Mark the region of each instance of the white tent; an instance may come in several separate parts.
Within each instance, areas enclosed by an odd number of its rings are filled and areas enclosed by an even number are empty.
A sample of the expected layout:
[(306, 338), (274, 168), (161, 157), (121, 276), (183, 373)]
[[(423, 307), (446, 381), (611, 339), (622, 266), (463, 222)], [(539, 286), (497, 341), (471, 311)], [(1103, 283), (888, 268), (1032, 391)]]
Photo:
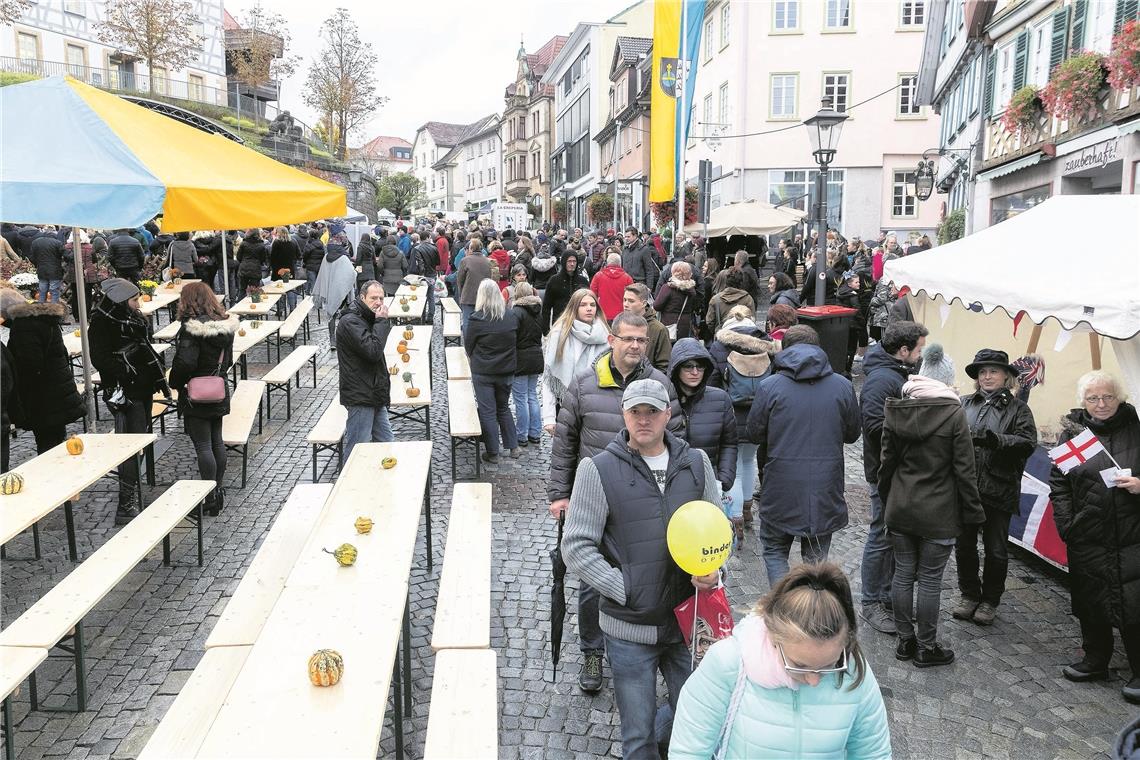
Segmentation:
[(712, 210), (706, 233), (704, 224), (698, 223), (686, 225), (684, 231), (690, 234), (704, 234), (708, 237), (726, 237), (734, 235), (767, 235), (780, 233), (801, 222), (805, 216), (805, 212), (793, 208), (781, 207), (755, 200), (751, 200), (725, 205)]
[(1056, 436), (1060, 416), (1076, 404), (1076, 378), (1092, 368), (1102, 368), (1122, 377), (1134, 400), (1140, 397), (1140, 196), (1057, 196), (1022, 214), (957, 241), (886, 263), (883, 278), (910, 289), (913, 314), (931, 330), (930, 342), (940, 342), (956, 363), (959, 387), (965, 392), (972, 384), (963, 371), (977, 349), (985, 347), (1007, 350), (1012, 360), (1027, 354), (1040, 354), (1046, 362), (1046, 382), (1032, 391), (1030, 401), (1043, 440)]

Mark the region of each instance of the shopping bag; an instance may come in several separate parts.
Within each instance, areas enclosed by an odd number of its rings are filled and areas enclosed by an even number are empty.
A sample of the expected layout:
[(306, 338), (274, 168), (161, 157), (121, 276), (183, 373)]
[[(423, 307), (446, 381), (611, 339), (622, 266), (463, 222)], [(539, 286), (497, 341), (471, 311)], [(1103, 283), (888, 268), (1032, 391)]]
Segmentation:
[[(674, 612), (684, 637), (686, 646), (693, 655), (694, 664), (699, 662), (712, 644), (732, 634), (734, 623), (732, 611), (722, 586), (710, 592), (699, 592), (676, 607)], [(696, 619), (694, 628), (694, 614)]]

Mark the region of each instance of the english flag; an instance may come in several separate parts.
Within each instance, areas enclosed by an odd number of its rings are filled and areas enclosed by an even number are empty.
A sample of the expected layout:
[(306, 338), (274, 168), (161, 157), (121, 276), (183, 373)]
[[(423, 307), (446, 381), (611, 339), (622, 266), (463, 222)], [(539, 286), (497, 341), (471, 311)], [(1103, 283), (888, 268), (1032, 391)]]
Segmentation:
[(1082, 433), (1048, 451), (1049, 457), (1057, 468), (1065, 474), (1086, 462), (1098, 453), (1105, 451), (1103, 446), (1092, 432), (1086, 428)]

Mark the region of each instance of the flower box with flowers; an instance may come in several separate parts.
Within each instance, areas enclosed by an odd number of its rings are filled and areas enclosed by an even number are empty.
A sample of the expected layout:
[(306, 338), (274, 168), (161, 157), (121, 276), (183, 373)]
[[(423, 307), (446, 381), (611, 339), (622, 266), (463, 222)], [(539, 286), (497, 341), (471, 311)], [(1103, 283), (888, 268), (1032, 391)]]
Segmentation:
[(1037, 126), (1039, 118), (1044, 111), (1038, 89), (1032, 85), (1023, 87), (1014, 93), (1002, 117), (1002, 124), (1009, 133), (1022, 135)]
[(1057, 119), (1079, 121), (1094, 117), (1099, 109), (1107, 74), (1104, 63), (1104, 57), (1094, 52), (1083, 52), (1065, 60), (1054, 71), (1047, 86), (1040, 93), (1041, 100), (1046, 110)]
[(1108, 70), (1108, 80), (1113, 89), (1124, 90), (1140, 84), (1140, 22), (1133, 20), (1123, 25), (1120, 31), (1113, 39), (1112, 48), (1105, 62)]
[(32, 272), (19, 272), (12, 275), (8, 280), (12, 286), (30, 296), (38, 290), (39, 283), (37, 275)]

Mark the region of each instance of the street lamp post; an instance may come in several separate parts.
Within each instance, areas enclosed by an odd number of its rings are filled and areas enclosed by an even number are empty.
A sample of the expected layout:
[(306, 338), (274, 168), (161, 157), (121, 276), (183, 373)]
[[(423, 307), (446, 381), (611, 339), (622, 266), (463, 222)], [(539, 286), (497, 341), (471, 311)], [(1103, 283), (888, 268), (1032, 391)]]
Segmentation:
[(816, 227), (818, 234), (815, 259), (816, 278), (815, 297), (815, 306), (824, 306), (827, 274), (826, 253), (827, 217), (827, 179), (828, 169), (834, 158), (843, 123), (848, 118), (846, 114), (833, 110), (829, 99), (825, 98), (821, 102), (821, 110), (803, 122), (807, 128), (814, 156), (819, 167), (816, 183), (817, 206)]
[(357, 168), (351, 168), (348, 172), (348, 177), (350, 186), (349, 197), (353, 202), (357, 202), (357, 197), (360, 184), (362, 180), (362, 171)]

